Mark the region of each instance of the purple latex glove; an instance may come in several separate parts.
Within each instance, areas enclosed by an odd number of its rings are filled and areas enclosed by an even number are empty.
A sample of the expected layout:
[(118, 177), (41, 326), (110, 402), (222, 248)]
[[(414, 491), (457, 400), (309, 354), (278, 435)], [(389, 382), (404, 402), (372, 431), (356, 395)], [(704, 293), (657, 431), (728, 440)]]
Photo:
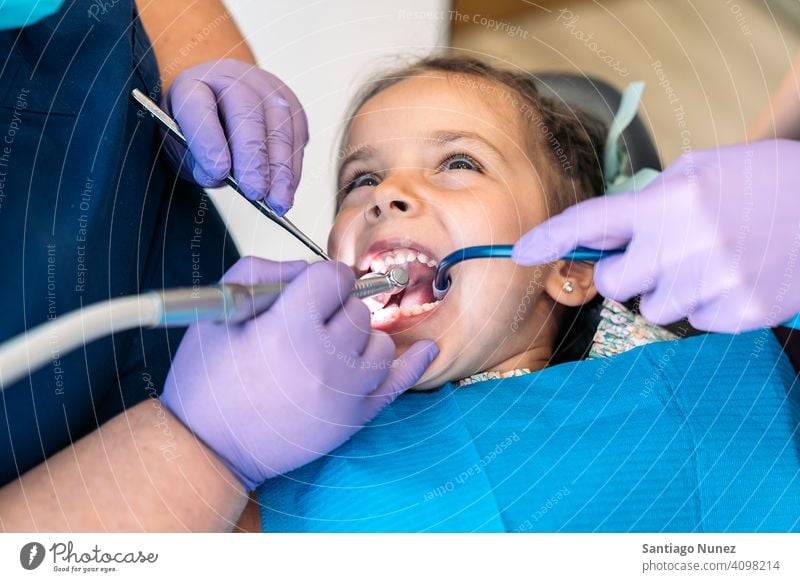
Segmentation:
[(546, 264), (579, 245), (600, 249), (628, 247), (626, 253), (601, 260), (595, 267), (594, 281), (601, 295), (622, 301), (641, 293), (641, 313), (650, 321), (664, 325), (686, 316), (697, 329), (732, 333), (766, 326), (773, 328), (800, 311), (800, 194), (800, 143), (784, 140), (759, 142), (685, 154), (640, 192), (610, 195), (585, 201), (541, 224), (522, 237), (514, 247), (513, 259), (522, 265)]
[(303, 109), (294, 93), (277, 77), (253, 65), (232, 58), (204, 63), (187, 69), (175, 79), (162, 105), (179, 125), (189, 144), (189, 153), (171, 138), (167, 138), (165, 148), (170, 161), (183, 178), (192, 179), (204, 187), (215, 187), (221, 185), (225, 176), (232, 173), (246, 195), (253, 200), (264, 199), (281, 216), (292, 206), (294, 194), (301, 176), (303, 150), (308, 140), (307, 120)]
[(231, 268), (222, 280), (246, 284), (291, 282), (271, 308), (253, 320), (237, 325), (203, 323), (190, 327), (178, 349), (161, 398), (164, 405), (217, 454), (249, 490), (265, 480), (305, 464), (338, 447), (406, 389), (414, 384), (438, 353), (436, 343), (420, 340), (394, 361), (395, 344), (386, 333), (370, 330), (370, 312), (361, 300), (347, 297), (354, 285), (354, 273), (342, 263), (320, 262), (306, 268), (305, 262), (277, 263), (255, 258), (244, 258)]

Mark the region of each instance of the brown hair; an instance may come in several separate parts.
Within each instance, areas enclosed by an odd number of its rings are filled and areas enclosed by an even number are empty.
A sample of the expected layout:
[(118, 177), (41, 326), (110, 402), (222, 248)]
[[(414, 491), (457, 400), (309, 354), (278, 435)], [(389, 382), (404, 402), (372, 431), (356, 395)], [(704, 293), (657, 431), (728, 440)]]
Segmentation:
[[(534, 74), (499, 68), (475, 58), (460, 56), (431, 56), (382, 75), (365, 86), (353, 101), (345, 126), (339, 151), (343, 154), (352, 121), (365, 103), (383, 91), (404, 80), (435, 72), (444, 72), (463, 82), (486, 80), (493, 82), (494, 88), (486, 84), (480, 88), (493, 92), (499, 87), (506, 89), (499, 96), (513, 105), (528, 126), (526, 146), (531, 154), (547, 156), (551, 161), (544, 189), (545, 200), (551, 216), (581, 201), (604, 193), (605, 183), (602, 168), (602, 161), (607, 129), (603, 123), (587, 113), (540, 94)], [(602, 298), (598, 296), (591, 303), (577, 308), (564, 308), (551, 363), (580, 359), (588, 352), (596, 326), (596, 320)], [(336, 209), (341, 203), (342, 193), (338, 193)], [(339, 155), (340, 165), (345, 156)]]

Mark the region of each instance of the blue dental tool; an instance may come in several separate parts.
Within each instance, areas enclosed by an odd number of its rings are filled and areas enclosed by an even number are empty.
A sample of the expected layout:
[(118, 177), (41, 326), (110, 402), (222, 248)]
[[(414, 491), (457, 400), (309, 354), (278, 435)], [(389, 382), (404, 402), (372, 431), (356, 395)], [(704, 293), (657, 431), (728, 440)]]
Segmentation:
[[(513, 250), (513, 245), (483, 245), (463, 248), (447, 255), (438, 265), (433, 284), (434, 299), (440, 300), (444, 297), (449, 289), (450, 283), (449, 271), (455, 265), (466, 260), (489, 258), (510, 258)], [(625, 249), (598, 250), (585, 247), (578, 247), (560, 258), (564, 260), (573, 261), (588, 261), (595, 262), (607, 257), (623, 253)]]

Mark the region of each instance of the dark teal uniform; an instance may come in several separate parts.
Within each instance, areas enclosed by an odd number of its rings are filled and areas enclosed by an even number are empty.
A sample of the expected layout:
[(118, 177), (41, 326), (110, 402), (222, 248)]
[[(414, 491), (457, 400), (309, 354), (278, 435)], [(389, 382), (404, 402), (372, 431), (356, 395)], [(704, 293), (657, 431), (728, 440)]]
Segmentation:
[[(209, 199), (199, 187), (178, 179), (159, 154), (162, 137), (151, 120), (143, 116), (128, 102), (131, 89), (139, 88), (159, 101), (159, 76), (155, 58), (131, 0), (100, 3), (78, 0), (66, 3), (60, 12), (28, 28), (0, 32), (0, 254), (2, 267), (0, 341), (4, 341), (54, 317), (89, 304), (148, 289), (213, 283), (236, 258), (236, 251)], [(121, 333), (69, 354), (52, 353), (49, 365), (0, 393), (0, 485), (12, 480), (127, 407), (159, 393), (183, 330), (149, 330)]]

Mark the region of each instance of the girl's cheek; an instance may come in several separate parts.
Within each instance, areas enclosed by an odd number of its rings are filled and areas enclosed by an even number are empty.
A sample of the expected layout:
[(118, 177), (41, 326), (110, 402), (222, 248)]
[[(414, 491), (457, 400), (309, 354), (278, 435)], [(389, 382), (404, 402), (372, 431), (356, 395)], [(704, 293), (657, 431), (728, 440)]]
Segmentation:
[(355, 213), (351, 210), (347, 209), (342, 209), (337, 215), (328, 238), (328, 249), (331, 254), (341, 260), (345, 258), (341, 256), (343, 252), (348, 251), (352, 254), (354, 249), (349, 248), (356, 239)]
[(473, 176), (463, 174), (465, 173), (445, 172), (430, 178), (430, 183), (434, 186), (448, 190), (461, 190), (466, 195), (476, 192), (480, 192), (486, 189), (486, 185), (479, 180), (479, 175)]

